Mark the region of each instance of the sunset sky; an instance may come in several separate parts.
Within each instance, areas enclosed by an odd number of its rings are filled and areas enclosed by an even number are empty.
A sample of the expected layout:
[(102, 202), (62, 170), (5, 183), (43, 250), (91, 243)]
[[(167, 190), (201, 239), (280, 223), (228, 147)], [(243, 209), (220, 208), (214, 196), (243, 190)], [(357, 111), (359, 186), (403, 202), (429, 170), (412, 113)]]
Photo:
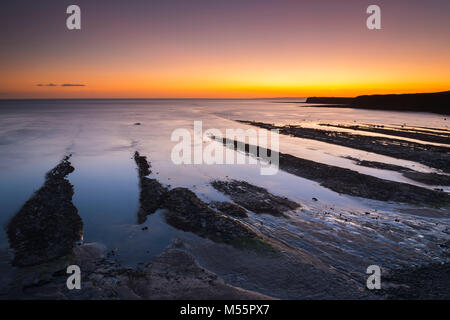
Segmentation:
[[(361, 94), (384, 93), (429, 92), (450, 90), (450, 0), (369, 0), (316, 0), (312, 1), (292, 0), (94, 0), (46, 1), (1, 0), (0, 8), (0, 98), (83, 98), (222, 97), (227, 98), (328, 96), (353, 96)], [(82, 30), (69, 31), (66, 27), (66, 7), (71, 4), (80, 5), (82, 14)], [(366, 8), (371, 4), (380, 5), (382, 12), (382, 30), (367, 30), (366, 25)], [(60, 86), (63, 84), (75, 84), (84, 86)]]

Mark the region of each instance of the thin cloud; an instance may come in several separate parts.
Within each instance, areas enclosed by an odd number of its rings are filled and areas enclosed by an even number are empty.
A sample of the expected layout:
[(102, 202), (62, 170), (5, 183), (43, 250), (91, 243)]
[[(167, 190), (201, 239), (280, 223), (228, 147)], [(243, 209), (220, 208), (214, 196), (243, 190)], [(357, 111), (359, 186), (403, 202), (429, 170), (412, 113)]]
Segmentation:
[(49, 83), (47, 84), (38, 84), (35, 86), (42, 87), (56, 87), (57, 85), (53, 83)]
[(83, 84), (78, 84), (66, 83), (58, 85), (59, 84), (50, 83), (46, 84), (38, 83), (40, 84), (36, 84), (36, 86), (41, 87), (58, 87), (56, 86), (65, 87), (84, 87), (87, 85)]

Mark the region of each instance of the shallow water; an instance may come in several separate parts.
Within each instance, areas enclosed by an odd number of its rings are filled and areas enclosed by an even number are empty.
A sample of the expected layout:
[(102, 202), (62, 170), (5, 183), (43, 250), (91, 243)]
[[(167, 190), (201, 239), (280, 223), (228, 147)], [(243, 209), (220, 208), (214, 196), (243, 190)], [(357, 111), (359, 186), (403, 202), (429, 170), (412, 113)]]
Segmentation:
[[(285, 196), (302, 204), (303, 208), (291, 213), (289, 220), (263, 215), (251, 215), (247, 222), (261, 231), (297, 250), (316, 254), (322, 261), (352, 269), (361, 261), (383, 261), (393, 265), (404, 262), (442, 260), (444, 255), (436, 243), (449, 240), (449, 210), (438, 211), (444, 218), (408, 214), (413, 207), (340, 195), (311, 181), (280, 171), (275, 176), (261, 176), (260, 165), (174, 165), (171, 160), (171, 150), (176, 143), (169, 140), (174, 129), (185, 128), (192, 132), (194, 121), (203, 120), (203, 129), (250, 128), (233, 120), (252, 120), (283, 124), (360, 123), (430, 127), (448, 129), (448, 121), (437, 114), (326, 108), (304, 108), (302, 103), (283, 103), (272, 100), (74, 100), (40, 101), (0, 101), (0, 190), (1, 204), (0, 223), (4, 226), (21, 206), (43, 182), (45, 173), (52, 168), (67, 154), (73, 154), (71, 161), (76, 171), (67, 177), (74, 186), (74, 202), (84, 223), (84, 242), (102, 242), (110, 250), (116, 249), (124, 263), (133, 265), (159, 255), (177, 236), (191, 236), (166, 225), (160, 212), (149, 217), (144, 225), (137, 225), (138, 193), (138, 179), (133, 154), (136, 149), (151, 162), (153, 173), (164, 185), (189, 187), (205, 202), (228, 199), (208, 185), (212, 179), (241, 179), (266, 188), (274, 194)], [(280, 136), (280, 151), (319, 162), (343, 167), (385, 179), (419, 185), (396, 172), (358, 166), (343, 156), (395, 164), (425, 172), (437, 171), (420, 164), (312, 140)], [(9, 248), (3, 228), (0, 234), (0, 249)], [(149, 230), (143, 231), (142, 226), (148, 226)]]

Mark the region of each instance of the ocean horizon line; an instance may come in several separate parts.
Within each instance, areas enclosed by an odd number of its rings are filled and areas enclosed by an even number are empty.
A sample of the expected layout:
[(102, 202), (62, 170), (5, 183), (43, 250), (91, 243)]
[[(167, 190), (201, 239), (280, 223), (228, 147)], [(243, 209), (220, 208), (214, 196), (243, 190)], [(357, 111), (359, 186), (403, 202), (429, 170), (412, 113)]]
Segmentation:
[(0, 101), (22, 101), (45, 100), (53, 100), (57, 101), (66, 100), (260, 100), (283, 99), (304, 99), (309, 98), (305, 96), (303, 97), (273, 97), (261, 98), (263, 97), (255, 98), (223, 98), (219, 97), (215, 98), (200, 97), (178, 98), (163, 97), (151, 98), (0, 98)]

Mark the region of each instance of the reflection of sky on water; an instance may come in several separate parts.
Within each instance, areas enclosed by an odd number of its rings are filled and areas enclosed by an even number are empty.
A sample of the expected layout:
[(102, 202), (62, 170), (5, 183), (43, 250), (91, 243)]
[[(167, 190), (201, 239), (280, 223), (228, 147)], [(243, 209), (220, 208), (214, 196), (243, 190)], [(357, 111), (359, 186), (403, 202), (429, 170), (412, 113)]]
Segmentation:
[[(192, 131), (194, 120), (203, 120), (203, 129), (216, 128), (225, 132), (226, 128), (248, 128), (229, 119), (239, 119), (263, 121), (271, 123), (325, 122), (344, 123), (407, 124), (413, 126), (446, 127), (447, 123), (440, 115), (390, 112), (340, 109), (298, 108), (299, 104), (276, 103), (260, 100), (161, 100), (69, 101), (0, 102), (0, 187), (1, 203), (0, 224), (5, 225), (8, 220), (43, 182), (45, 173), (54, 166), (65, 154), (73, 153), (72, 162), (76, 170), (69, 177), (75, 191), (73, 200), (84, 223), (84, 240), (88, 242), (102, 242), (110, 249), (118, 248), (124, 260), (134, 263), (161, 252), (180, 231), (175, 230), (164, 223), (160, 212), (150, 217), (145, 224), (150, 230), (146, 232), (141, 230), (142, 226), (135, 226), (138, 203), (138, 183), (133, 154), (135, 150), (148, 157), (152, 165), (153, 175), (166, 185), (187, 187), (193, 189), (204, 201), (228, 199), (217, 192), (207, 183), (216, 178), (231, 178), (247, 180), (251, 183), (265, 187), (275, 194), (286, 196), (301, 203), (308, 209), (331, 207), (335, 208), (364, 210), (368, 209), (393, 210), (400, 206), (341, 195), (322, 187), (317, 183), (279, 171), (275, 176), (261, 176), (259, 165), (173, 165), (170, 159), (171, 150), (175, 143), (170, 141), (171, 132), (177, 128), (185, 128)], [(360, 172), (391, 180), (414, 183), (395, 172), (358, 166), (341, 156), (349, 156), (376, 161), (382, 161), (414, 168), (423, 171), (431, 171), (427, 167), (414, 163), (311, 140), (280, 136), (280, 146), (282, 152), (324, 163), (351, 168)], [(0, 237), (0, 249), (8, 246), (3, 230)], [(269, 217), (254, 216), (255, 222), (266, 218), (269, 226), (274, 221)], [(320, 198), (320, 203), (312, 202), (311, 197)], [(283, 227), (280, 223), (279, 228), (292, 229), (292, 225)]]

